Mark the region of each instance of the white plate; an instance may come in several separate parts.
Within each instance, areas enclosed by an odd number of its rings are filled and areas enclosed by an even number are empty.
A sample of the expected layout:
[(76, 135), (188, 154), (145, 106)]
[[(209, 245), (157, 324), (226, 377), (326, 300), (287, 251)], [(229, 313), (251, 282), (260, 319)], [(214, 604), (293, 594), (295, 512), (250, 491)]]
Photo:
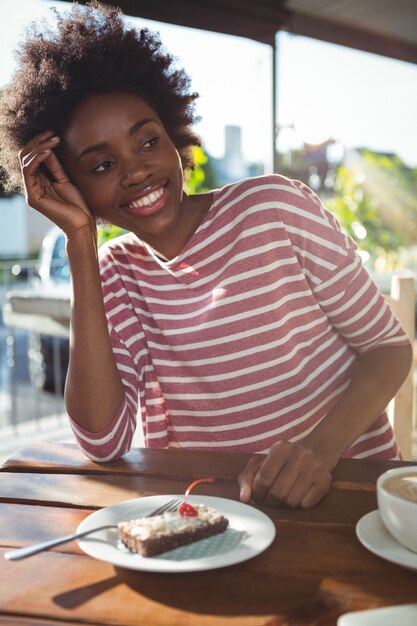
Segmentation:
[[(154, 557), (145, 557), (132, 553), (119, 542), (117, 529), (104, 530), (78, 541), (80, 548), (89, 555), (97, 559), (111, 563), (116, 566), (137, 570), (159, 572), (187, 572), (208, 570), (235, 564), (249, 559), (264, 551), (272, 542), (275, 536), (275, 526), (269, 517), (251, 506), (223, 498), (204, 496), (192, 496), (187, 500), (191, 503), (200, 503), (215, 508), (229, 520), (229, 528), (223, 533)], [(82, 521), (77, 530), (81, 532), (101, 525), (112, 524), (144, 516), (173, 498), (184, 498), (178, 495), (151, 496), (124, 502), (95, 512)]]
[(417, 622), (417, 604), (409, 604), (407, 605), (401, 605), (348, 613), (342, 616), (338, 619), (337, 626), (416, 626)]
[(378, 509), (367, 514), (359, 520), (356, 526), (356, 534), (360, 542), (371, 552), (384, 559), (402, 566), (417, 572), (417, 554), (409, 550), (400, 544), (389, 532), (383, 523)]

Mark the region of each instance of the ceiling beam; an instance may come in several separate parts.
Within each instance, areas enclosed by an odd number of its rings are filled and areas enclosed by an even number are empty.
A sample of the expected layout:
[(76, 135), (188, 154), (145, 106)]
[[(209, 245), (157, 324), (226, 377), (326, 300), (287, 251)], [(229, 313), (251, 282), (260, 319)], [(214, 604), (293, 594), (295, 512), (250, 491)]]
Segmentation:
[(274, 45), (276, 32), (282, 30), (296, 34), (411, 63), (417, 64), (417, 45), (393, 36), (385, 36), (372, 30), (372, 25), (368, 28), (365, 22), (361, 28), (354, 27), (335, 20), (304, 14), (293, 9), (285, 9), (287, 0), (104, 0), (107, 4), (119, 6), (127, 16), (132, 16), (179, 25), (249, 38), (265, 44)]
[(286, 25), (285, 30), (292, 33), (344, 46), (355, 49), (412, 63), (417, 64), (417, 46), (394, 38), (341, 24), (337, 22), (300, 14), (292, 13)]

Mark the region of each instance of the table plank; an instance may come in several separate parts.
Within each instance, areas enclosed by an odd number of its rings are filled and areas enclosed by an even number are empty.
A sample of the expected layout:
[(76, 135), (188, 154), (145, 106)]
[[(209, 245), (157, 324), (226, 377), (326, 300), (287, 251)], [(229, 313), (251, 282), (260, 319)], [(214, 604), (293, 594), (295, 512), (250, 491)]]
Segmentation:
[[(88, 459), (75, 444), (69, 444), (40, 442), (23, 449), (5, 462), (0, 471), (41, 471), (64, 472), (75, 474), (117, 473), (150, 476), (173, 477), (186, 480), (190, 478), (191, 467), (195, 476), (211, 476), (225, 479), (236, 478), (245, 466), (251, 455), (247, 454), (210, 451), (198, 451), (183, 449), (158, 449), (134, 448), (120, 460), (103, 464), (97, 463)], [(417, 462), (364, 460), (352, 459), (341, 459), (333, 472), (334, 479), (354, 482), (364, 482), (364, 475), (369, 483), (374, 483), (382, 472), (394, 467), (417, 465)]]
[(251, 455), (235, 453), (199, 451), (182, 449), (158, 449), (134, 448), (120, 460), (104, 463), (97, 463), (88, 459), (75, 444), (68, 444), (43, 442), (34, 444), (21, 450), (4, 463), (0, 471), (46, 471), (90, 474), (103, 473), (119, 473), (149, 476), (174, 477), (181, 479), (188, 480), (190, 476), (190, 468), (196, 467), (195, 475), (202, 476), (210, 475), (216, 478), (225, 478), (236, 477), (245, 466)]
[[(247, 592), (252, 587), (249, 574), (229, 570), (178, 575), (174, 576), (117, 570), (110, 565), (86, 557), (50, 552), (22, 562), (5, 562), (5, 567), (0, 569), (0, 585), (5, 591), (0, 599), (0, 611), (24, 615), (30, 605), (30, 616), (57, 619), (66, 619), (129, 626), (196, 626), (225, 626), (229, 625), (250, 626), (265, 626), (271, 623), (271, 617), (260, 596), (255, 607), (240, 598), (241, 588)], [(270, 578), (264, 580), (266, 590), (260, 595), (273, 597)], [(261, 607), (259, 615), (255, 614), (258, 603)], [(42, 578), (36, 575), (42, 570)], [(224, 594), (225, 587), (229, 593)]]
[[(184, 494), (190, 482), (189, 478), (183, 481), (125, 475), (84, 475), (17, 473), (2, 472), (0, 476), (0, 502), (52, 505), (62, 505), (72, 507), (100, 508), (112, 505), (127, 500), (148, 496), (164, 494)], [(198, 490), (199, 495), (210, 495), (238, 499), (239, 488), (236, 480), (199, 485)]]
[[(0, 546), (14, 548), (20, 547), (36, 543), (75, 532), (78, 526), (93, 510), (63, 508), (59, 507), (46, 507), (21, 504), (2, 504), (0, 519)], [(75, 541), (54, 548), (55, 551), (83, 554)]]
[[(51, 553), (42, 554), (22, 562), (6, 562), (0, 573), (0, 584), (4, 591), (0, 600), (0, 612), (24, 614), (29, 606), (31, 616), (52, 619), (69, 619), (127, 626), (140, 624), (158, 626), (190, 625), (215, 626), (234, 624), (242, 626), (285, 624), (289, 626), (302, 624), (335, 626), (337, 617), (348, 610), (358, 610), (367, 606), (384, 606), (415, 601), (416, 577), (405, 570), (385, 564), (381, 560), (365, 554), (359, 570), (360, 554), (356, 555), (357, 562), (352, 562), (352, 569), (342, 574), (340, 565), (334, 559), (335, 572), (330, 562), (324, 577), (322, 571), (314, 571), (314, 563), (307, 564), (302, 571), (282, 560), (261, 555), (241, 565), (214, 571), (177, 575), (145, 573), (119, 569), (83, 556)], [(376, 573), (384, 575), (384, 584), (379, 586), (374, 578)], [(284, 555), (290, 553), (283, 540), (280, 544)], [(274, 570), (264, 569), (267, 563), (275, 563)]]
[[(0, 626), (80, 626), (79, 622), (65, 620), (65, 621), (45, 619), (41, 619), (26, 617), (7, 615), (0, 615)], [(93, 623), (89, 622), (89, 626), (104, 626), (103, 624)]]
[[(93, 509), (105, 507), (136, 498), (164, 494), (183, 494), (189, 483), (189, 478), (185, 481), (170, 480), (163, 478), (153, 478), (131, 475), (77, 475), (42, 473), (26, 473), (1, 472), (0, 477), (0, 503), (10, 503)], [(354, 524), (365, 514), (377, 508), (375, 489), (375, 485), (366, 482), (364, 489), (353, 489), (350, 481), (336, 481), (332, 486), (329, 494), (315, 507), (307, 512), (301, 509), (292, 510), (282, 507), (273, 508), (257, 506), (274, 520), (284, 519), (295, 521), (309, 520), (314, 523), (333, 524)], [(239, 501), (239, 489), (236, 479), (231, 480), (219, 480), (211, 484), (202, 484), (195, 490), (196, 494), (228, 498)]]

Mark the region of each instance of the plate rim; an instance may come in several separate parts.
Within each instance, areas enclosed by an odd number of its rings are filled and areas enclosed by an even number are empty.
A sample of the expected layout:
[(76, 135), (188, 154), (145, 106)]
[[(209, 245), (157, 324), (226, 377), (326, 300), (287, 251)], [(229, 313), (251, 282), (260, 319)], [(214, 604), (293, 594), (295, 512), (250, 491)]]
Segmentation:
[[(124, 563), (117, 559), (111, 559), (94, 549), (94, 545), (87, 537), (78, 539), (77, 542), (82, 552), (93, 558), (110, 563), (114, 566), (129, 569), (133, 571), (143, 571), (159, 573), (175, 573), (205, 571), (226, 567), (240, 563), (259, 555), (272, 544), (276, 536), (276, 527), (272, 519), (264, 512), (251, 505), (227, 498), (203, 495), (190, 495), (189, 501), (214, 506), (223, 514), (234, 515), (234, 512), (222, 511), (222, 503), (226, 508), (242, 508), (250, 512), (250, 517), (262, 522), (263, 526), (260, 546), (250, 546), (240, 543), (228, 553), (209, 556), (204, 559), (192, 559), (181, 561), (170, 561), (169, 566), (163, 561), (151, 557), (145, 558), (135, 554), (130, 555), (134, 558), (130, 562)], [(148, 500), (150, 510), (159, 505), (158, 500), (168, 500), (172, 498), (183, 498), (185, 494), (157, 494), (130, 499), (117, 503), (108, 507), (104, 507), (93, 512), (80, 522), (77, 528), (77, 533), (87, 529), (93, 519), (95, 526), (105, 522), (98, 519), (103, 513), (108, 514), (117, 513), (119, 508), (121, 512), (127, 507), (139, 502), (144, 505)], [(112, 545), (116, 550), (116, 555), (121, 557), (125, 554)], [(100, 532), (91, 537), (99, 538)], [(228, 558), (224, 559), (224, 554), (228, 554)], [(127, 518), (123, 516), (119, 521)]]
[[(379, 510), (376, 509), (362, 516), (358, 521), (355, 527), (356, 535), (360, 543), (369, 551), (379, 557), (385, 560), (403, 567), (409, 570), (417, 572), (417, 555), (408, 550), (393, 537), (386, 528), (381, 518)], [(394, 555), (387, 551), (379, 548), (379, 544), (372, 543), (372, 541), (368, 541), (364, 535), (363, 528), (366, 523), (372, 523), (378, 530), (386, 535), (388, 546), (396, 548), (399, 552), (401, 556)]]

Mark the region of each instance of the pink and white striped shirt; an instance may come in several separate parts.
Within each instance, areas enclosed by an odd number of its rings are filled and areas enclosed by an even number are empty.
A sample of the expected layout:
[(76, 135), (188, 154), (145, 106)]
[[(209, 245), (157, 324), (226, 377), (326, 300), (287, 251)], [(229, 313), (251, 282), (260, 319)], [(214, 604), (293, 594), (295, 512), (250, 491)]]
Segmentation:
[[(101, 276), (108, 326), (115, 357), (125, 390), (125, 399), (112, 423), (102, 432), (90, 433), (71, 420), (77, 441), (88, 457), (105, 462), (128, 452), (140, 413), (147, 447), (173, 447), (248, 452), (266, 452), (279, 440), (301, 441), (331, 409), (348, 385), (356, 357), (376, 347), (407, 344), (406, 335), (362, 265), (353, 241), (342, 232), (335, 218), (321, 204), (316, 195), (302, 183), (274, 175), (245, 180), (215, 191), (211, 208), (183, 251), (173, 260), (163, 262), (131, 232), (101, 247)], [(385, 413), (344, 454), (349, 457), (398, 458), (398, 449)]]

